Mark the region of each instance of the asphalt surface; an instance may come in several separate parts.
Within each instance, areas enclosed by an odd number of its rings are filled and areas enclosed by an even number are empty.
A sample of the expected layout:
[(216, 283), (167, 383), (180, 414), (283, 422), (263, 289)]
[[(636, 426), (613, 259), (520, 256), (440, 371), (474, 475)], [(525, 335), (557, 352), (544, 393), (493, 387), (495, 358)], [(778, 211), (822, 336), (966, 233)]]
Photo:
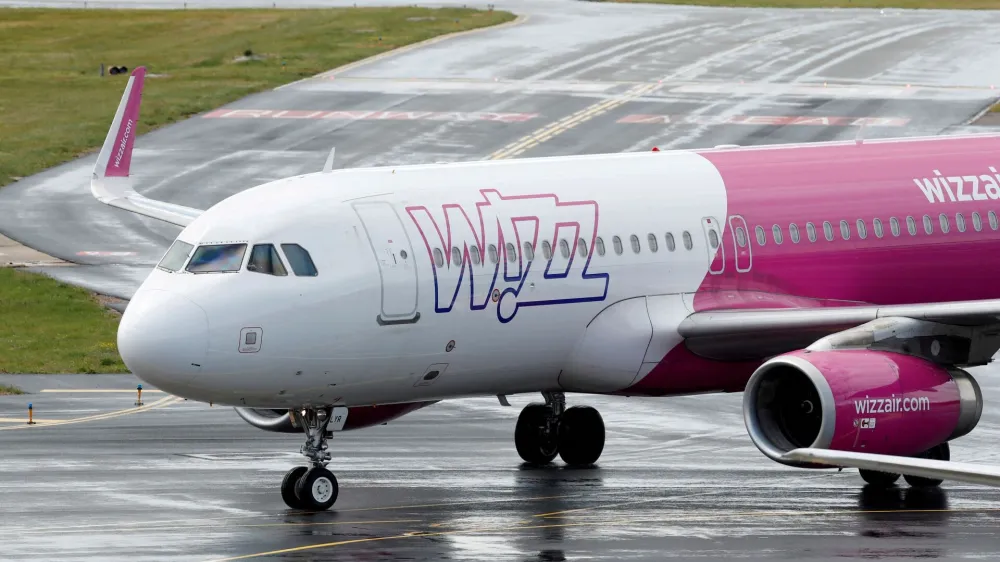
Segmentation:
[[(715, 9), (545, 0), (497, 2), (496, 6), (526, 16), (520, 24), (456, 37), (246, 98), (224, 108), (237, 111), (210, 112), (138, 138), (132, 166), (137, 190), (151, 197), (204, 209), (239, 190), (278, 178), (320, 169), (331, 147), (337, 147), (336, 167), (347, 167), (641, 150), (828, 140), (856, 137), (863, 121), (866, 137), (942, 134), (968, 122), (1000, 96), (1000, 66), (994, 64), (1000, 43), (1000, 12)], [(80, 267), (40, 268), (57, 278), (128, 299), (180, 230), (101, 205), (88, 192), (94, 155), (60, 166), (0, 190), (0, 233)], [(182, 7), (185, 2), (97, 2), (88, 6)], [(187, 6), (260, 5), (259, 1), (187, 2)], [(350, 5), (354, 2), (288, 2), (280, 5)], [(41, 0), (40, 5), (81, 5)], [(0, 5), (26, 4), (0, 0)], [(155, 77), (145, 87), (156, 89)]]
[[(608, 432), (604, 453), (596, 469), (523, 468), (511, 442), (516, 416), (532, 395), (510, 397), (514, 407), (504, 408), (494, 399), (470, 399), (436, 404), (383, 426), (337, 434), (330, 444), (341, 491), (333, 510), (315, 515), (287, 511), (277, 489), (285, 471), (299, 464), (300, 436), (262, 432), (244, 423), (232, 411), (146, 391), (142, 413), (134, 413), (134, 379), (128, 376), (33, 376), (8, 378), (34, 392), (28, 396), (0, 397), (0, 561), (209, 561), (256, 555), (252, 559), (299, 561), (330, 560), (488, 560), (507, 561), (721, 559), (813, 560), (996, 559), (1000, 554), (996, 533), (1000, 490), (948, 482), (939, 491), (922, 493), (904, 486), (881, 494), (864, 488), (855, 470), (794, 470), (769, 461), (752, 446), (743, 427), (738, 394), (648, 400), (568, 395), (569, 404), (591, 403), (602, 411)], [(1000, 411), (988, 407), (977, 430), (952, 444), (952, 459), (996, 464)], [(989, 405), (1000, 397), (996, 367), (980, 378)], [(39, 425), (24, 424), (29, 400)], [(93, 386), (125, 392), (80, 392)]]

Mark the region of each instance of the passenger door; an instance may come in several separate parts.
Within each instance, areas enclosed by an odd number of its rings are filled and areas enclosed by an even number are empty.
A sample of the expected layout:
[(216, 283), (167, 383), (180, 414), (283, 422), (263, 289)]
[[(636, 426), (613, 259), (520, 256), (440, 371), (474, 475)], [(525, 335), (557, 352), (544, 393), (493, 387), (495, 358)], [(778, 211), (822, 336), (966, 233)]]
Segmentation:
[(362, 223), (379, 267), (381, 282), (381, 310), (377, 318), (378, 323), (382, 325), (413, 323), (420, 319), (417, 310), (417, 278), (415, 261), (410, 241), (396, 212), (390, 203), (383, 201), (359, 201), (352, 204)]

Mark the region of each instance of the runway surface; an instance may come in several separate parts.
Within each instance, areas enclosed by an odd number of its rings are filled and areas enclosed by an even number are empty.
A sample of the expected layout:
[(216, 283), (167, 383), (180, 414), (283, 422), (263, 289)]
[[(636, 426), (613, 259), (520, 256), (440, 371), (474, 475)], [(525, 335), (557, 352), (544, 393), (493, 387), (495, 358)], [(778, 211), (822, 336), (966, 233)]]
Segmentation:
[[(608, 429), (607, 447), (596, 469), (522, 468), (512, 442), (515, 417), (532, 396), (512, 396), (512, 408), (501, 407), (495, 399), (470, 399), (436, 404), (383, 426), (337, 434), (330, 444), (342, 492), (334, 511), (300, 515), (286, 509), (277, 490), (284, 472), (299, 463), (300, 436), (262, 432), (244, 423), (231, 409), (186, 402), (164, 394), (145, 392), (143, 412), (134, 413), (134, 380), (130, 376), (16, 376), (13, 381), (35, 392), (29, 396), (0, 398), (0, 560), (120, 561), (295, 560), (489, 560), (508, 561), (722, 559), (812, 560), (995, 559), (1000, 553), (996, 532), (1000, 490), (948, 482), (937, 492), (921, 492), (905, 487), (881, 493), (863, 489), (856, 471), (810, 471), (785, 468), (765, 458), (750, 443), (743, 426), (738, 394), (649, 400), (569, 395), (570, 404), (588, 403), (600, 408)], [(977, 430), (952, 444), (952, 459), (996, 464), (1000, 413), (988, 407)], [(1000, 397), (996, 367), (980, 377), (988, 405)], [(33, 402), (39, 425), (24, 424), (27, 401)], [(81, 392), (94, 386), (125, 392)], [(55, 420), (79, 420), (52, 426)]]
[[(513, 1), (496, 3), (525, 17), (520, 24), (457, 37), (269, 91), (138, 138), (132, 167), (137, 190), (151, 197), (204, 209), (236, 192), (267, 181), (320, 169), (331, 147), (337, 146), (336, 167), (349, 167), (641, 150), (830, 140), (855, 138), (862, 122), (866, 137), (942, 134), (969, 121), (1000, 95), (992, 86), (1000, 86), (998, 13), (879, 10), (752, 10), (608, 4), (559, 0)], [(46, 269), (52, 276), (116, 296), (129, 297), (180, 230), (98, 204), (88, 192), (94, 155), (55, 168), (0, 190), (0, 233), (79, 266)], [(98, 2), (89, 6), (182, 6), (182, 2)], [(353, 2), (285, 2), (281, 5), (349, 5)], [(191, 5), (255, 5), (249, 2), (187, 3)]]

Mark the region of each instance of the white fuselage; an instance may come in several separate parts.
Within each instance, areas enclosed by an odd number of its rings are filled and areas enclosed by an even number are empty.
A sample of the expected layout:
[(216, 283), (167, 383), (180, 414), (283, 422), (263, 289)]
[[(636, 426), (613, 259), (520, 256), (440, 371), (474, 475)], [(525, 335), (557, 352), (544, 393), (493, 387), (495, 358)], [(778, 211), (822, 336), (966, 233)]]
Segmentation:
[[(319, 274), (312, 277), (266, 275), (245, 270), (227, 273), (152, 272), (130, 304), (120, 327), (119, 344), (124, 361), (142, 378), (176, 395), (224, 404), (277, 408), (313, 404), (362, 405), (556, 389), (586, 392), (611, 392), (624, 389), (680, 341), (675, 326), (692, 311), (688, 300), (704, 278), (716, 250), (709, 244), (727, 215), (726, 191), (715, 167), (696, 153), (629, 154), (346, 170), (295, 177), (254, 188), (219, 203), (188, 226), (177, 239), (192, 245), (245, 243), (244, 267), (254, 244), (298, 244), (309, 252)], [(675, 248), (667, 248), (665, 233), (671, 233)], [(658, 240), (652, 252), (648, 234)]]

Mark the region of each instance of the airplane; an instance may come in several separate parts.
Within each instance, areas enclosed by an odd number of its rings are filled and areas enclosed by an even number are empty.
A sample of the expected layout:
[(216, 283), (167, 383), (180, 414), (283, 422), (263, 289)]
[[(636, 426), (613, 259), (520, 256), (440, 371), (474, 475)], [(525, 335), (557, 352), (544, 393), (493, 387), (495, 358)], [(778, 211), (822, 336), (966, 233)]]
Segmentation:
[(798, 468), (856, 467), (869, 487), (894, 486), (902, 474), (911, 486), (938, 486), (944, 478), (1000, 486), (1000, 469), (950, 461), (949, 442), (973, 431), (983, 414), (982, 391), (965, 368), (988, 364), (1000, 346), (1000, 264), (991, 260), (1000, 243), (1000, 136), (980, 135), (659, 151), (332, 170), (332, 153), (323, 170), (257, 185), (201, 210), (146, 198), (134, 190), (129, 175), (146, 69), (133, 70), (93, 172), (92, 193), (100, 202), (183, 228), (132, 298), (119, 324), (118, 351), (138, 378), (179, 397), (233, 407), (242, 419), (263, 430), (304, 434), (307, 465), (290, 469), (280, 486), (283, 500), (292, 510), (329, 510), (340, 494), (328, 441), (334, 433), (383, 424), (444, 399), (483, 396), (541, 393), (543, 400), (525, 406), (514, 427), (514, 446), (525, 463), (592, 466), (605, 448), (605, 423), (590, 405), (567, 405), (566, 393), (658, 397), (742, 391), (744, 421), (751, 441), (768, 459)]

